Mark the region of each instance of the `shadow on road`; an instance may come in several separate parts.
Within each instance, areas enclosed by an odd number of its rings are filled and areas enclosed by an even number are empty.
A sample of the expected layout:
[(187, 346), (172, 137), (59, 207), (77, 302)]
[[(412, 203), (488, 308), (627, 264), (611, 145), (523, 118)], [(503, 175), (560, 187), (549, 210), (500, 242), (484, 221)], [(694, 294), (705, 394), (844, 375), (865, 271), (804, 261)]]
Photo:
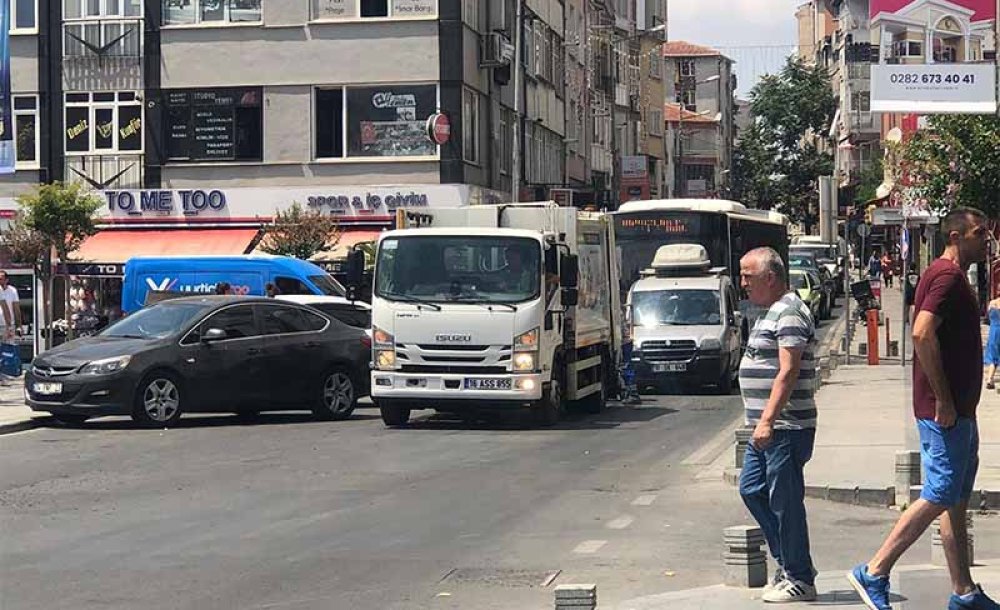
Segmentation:
[(497, 431), (521, 431), (525, 430), (546, 431), (557, 431), (603, 429), (614, 429), (628, 424), (648, 422), (678, 412), (674, 409), (655, 406), (610, 406), (598, 415), (591, 415), (574, 412), (567, 413), (558, 424), (551, 426), (541, 426), (535, 423), (530, 412), (526, 410), (519, 412), (497, 413), (485, 412), (460, 414), (448, 413), (438, 413), (420, 417), (418, 412), (416, 418), (403, 428), (410, 430), (444, 431), (448, 430)]
[[(225, 427), (255, 427), (302, 424), (314, 424), (341, 425), (358, 421), (380, 420), (377, 414), (362, 414), (355, 412), (350, 419), (343, 421), (318, 420), (311, 413), (284, 412), (282, 413), (264, 413), (254, 418), (246, 418), (231, 414), (192, 415), (181, 418), (171, 429), (191, 429)], [(99, 418), (77, 425), (62, 424), (54, 419), (47, 419), (42, 427), (54, 429), (106, 430), (144, 430), (148, 429), (127, 418), (115, 417), (117, 418)]]

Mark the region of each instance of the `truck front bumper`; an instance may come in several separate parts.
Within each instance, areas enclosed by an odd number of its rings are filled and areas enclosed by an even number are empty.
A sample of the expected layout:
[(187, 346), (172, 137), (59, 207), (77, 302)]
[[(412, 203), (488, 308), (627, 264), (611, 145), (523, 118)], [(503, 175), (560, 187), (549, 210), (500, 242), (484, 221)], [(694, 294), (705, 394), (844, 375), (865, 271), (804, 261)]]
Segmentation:
[[(543, 376), (539, 374), (478, 375), (437, 373), (401, 373), (389, 371), (373, 371), (371, 375), (371, 396), (376, 402), (380, 399), (406, 402), (412, 408), (437, 407), (450, 403), (457, 404), (467, 402), (483, 408), (519, 407), (538, 400), (542, 397)], [(494, 386), (490, 389), (483, 389), (483, 386)]]

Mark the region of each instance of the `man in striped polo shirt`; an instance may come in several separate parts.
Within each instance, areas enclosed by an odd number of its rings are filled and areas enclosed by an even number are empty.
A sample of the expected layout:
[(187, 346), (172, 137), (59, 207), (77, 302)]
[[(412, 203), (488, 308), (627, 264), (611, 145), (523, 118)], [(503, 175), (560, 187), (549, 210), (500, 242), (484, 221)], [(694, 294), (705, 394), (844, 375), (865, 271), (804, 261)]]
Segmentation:
[(769, 548), (778, 566), (762, 597), (763, 601), (776, 603), (810, 601), (816, 599), (815, 572), (810, 554), (808, 530), (804, 500), (805, 490), (803, 469), (813, 453), (817, 412), (814, 397), (816, 374), (814, 352), (816, 343), (814, 326), (809, 308), (794, 291), (789, 291), (785, 265), (777, 252), (769, 248), (758, 248), (746, 254), (741, 261), (741, 284), (751, 302), (765, 310), (754, 325), (740, 369), (740, 384), (745, 406), (746, 424), (754, 428), (752, 440), (746, 451), (740, 482), (740, 495), (763, 531)]

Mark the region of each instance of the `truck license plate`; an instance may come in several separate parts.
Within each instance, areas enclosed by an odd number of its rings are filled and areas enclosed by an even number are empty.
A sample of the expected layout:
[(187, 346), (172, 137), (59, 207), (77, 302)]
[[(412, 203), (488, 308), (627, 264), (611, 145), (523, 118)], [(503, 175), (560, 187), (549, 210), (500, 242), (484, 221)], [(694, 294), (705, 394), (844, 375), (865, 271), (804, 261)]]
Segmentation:
[(512, 386), (512, 382), (510, 378), (502, 379), (492, 379), (470, 378), (465, 378), (465, 388), (473, 390), (511, 390)]
[(62, 393), (62, 383), (35, 383), (32, 388), (36, 394), (45, 395), (56, 395)]
[(654, 372), (685, 372), (687, 369), (687, 363), (667, 363), (665, 364), (656, 364), (653, 368)]

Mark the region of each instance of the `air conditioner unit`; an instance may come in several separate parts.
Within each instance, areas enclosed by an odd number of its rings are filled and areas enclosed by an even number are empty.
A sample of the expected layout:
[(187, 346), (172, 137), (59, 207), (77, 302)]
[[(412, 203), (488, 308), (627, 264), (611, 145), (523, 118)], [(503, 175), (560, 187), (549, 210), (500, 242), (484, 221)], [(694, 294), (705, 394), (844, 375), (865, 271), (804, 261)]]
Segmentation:
[(514, 47), (503, 33), (497, 32), (493, 32), (484, 35), (482, 39), (480, 68), (496, 68), (505, 66), (510, 64), (514, 56)]

